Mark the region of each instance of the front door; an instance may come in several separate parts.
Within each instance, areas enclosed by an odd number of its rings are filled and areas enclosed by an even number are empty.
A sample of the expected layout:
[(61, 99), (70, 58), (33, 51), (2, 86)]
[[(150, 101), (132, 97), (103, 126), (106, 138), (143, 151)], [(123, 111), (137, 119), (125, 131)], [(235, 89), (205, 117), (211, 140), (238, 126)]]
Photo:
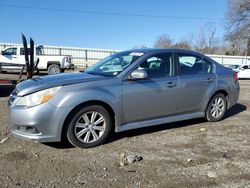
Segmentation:
[(11, 48), (8, 48), (2, 52), (2, 55), (0, 57), (0, 63), (18, 63), (17, 48), (15, 47)]
[(125, 80), (122, 85), (122, 100), (123, 120), (123, 124), (128, 123), (150, 119), (164, 117), (171, 115), (176, 113), (177, 80), (178, 79), (175, 75), (173, 57), (172, 53), (166, 53), (164, 54), (159, 54), (151, 57), (146, 60), (139, 65), (138, 69), (143, 69), (148, 73), (148, 78), (144, 80), (135, 80), (131, 81)]

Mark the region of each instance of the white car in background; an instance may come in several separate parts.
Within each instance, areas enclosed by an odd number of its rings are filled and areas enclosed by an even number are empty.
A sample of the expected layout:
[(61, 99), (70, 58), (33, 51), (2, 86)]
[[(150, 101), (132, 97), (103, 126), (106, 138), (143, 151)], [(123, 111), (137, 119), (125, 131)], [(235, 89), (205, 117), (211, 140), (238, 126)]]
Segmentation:
[(227, 67), (235, 71), (237, 71), (240, 66), (241, 65), (231, 65), (227, 66)]
[(241, 79), (246, 78), (250, 79), (250, 64), (248, 65), (243, 65), (239, 67), (236, 69), (235, 70), (237, 73), (238, 71), (238, 78)]

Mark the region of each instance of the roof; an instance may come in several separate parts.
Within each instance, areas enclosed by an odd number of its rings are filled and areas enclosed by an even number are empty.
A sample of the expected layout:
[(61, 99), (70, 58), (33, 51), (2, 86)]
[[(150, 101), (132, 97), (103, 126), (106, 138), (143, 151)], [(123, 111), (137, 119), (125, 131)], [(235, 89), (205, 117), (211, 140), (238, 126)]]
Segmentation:
[(157, 52), (161, 53), (159, 52), (174, 52), (189, 53), (200, 54), (200, 53), (190, 50), (184, 49), (168, 48), (145, 48), (141, 49), (135, 49), (124, 51), (122, 52), (139, 52), (146, 53)]

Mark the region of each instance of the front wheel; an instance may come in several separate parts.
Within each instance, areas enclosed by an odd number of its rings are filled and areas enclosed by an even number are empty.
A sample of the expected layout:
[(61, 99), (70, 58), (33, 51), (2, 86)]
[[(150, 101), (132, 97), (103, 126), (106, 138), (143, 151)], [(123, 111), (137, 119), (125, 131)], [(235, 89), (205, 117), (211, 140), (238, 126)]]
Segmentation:
[(61, 69), (59, 65), (57, 64), (52, 64), (48, 66), (48, 74), (50, 75), (57, 74), (61, 73)]
[(210, 101), (207, 108), (206, 113), (206, 117), (207, 121), (215, 122), (221, 120), (223, 117), (226, 111), (227, 107), (227, 103), (226, 99), (224, 95), (220, 93), (220, 94), (215, 95)]
[(83, 108), (77, 112), (74, 113), (67, 129), (67, 137), (70, 143), (75, 146), (77, 147), (86, 148), (94, 147), (103, 144), (107, 138), (111, 130), (112, 124), (112, 122), (109, 114), (107, 110), (101, 106), (97, 105), (91, 105), (93, 106), (88, 106)]

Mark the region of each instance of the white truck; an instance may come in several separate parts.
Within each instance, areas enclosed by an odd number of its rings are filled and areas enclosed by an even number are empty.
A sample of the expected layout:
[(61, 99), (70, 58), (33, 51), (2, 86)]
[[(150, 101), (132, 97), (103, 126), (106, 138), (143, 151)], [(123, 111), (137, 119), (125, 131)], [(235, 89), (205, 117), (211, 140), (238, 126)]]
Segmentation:
[[(72, 69), (75, 67), (72, 63), (72, 57), (68, 55), (67, 56), (63, 55), (44, 55), (43, 48), (43, 46), (37, 46), (34, 51), (35, 51), (34, 57), (35, 61), (39, 58), (39, 62), (37, 68), (38, 72), (40, 70), (47, 70), (49, 75), (50, 74), (57, 74), (62, 72), (66, 69)], [(20, 69), (20, 66), (15, 67), (10, 64), (25, 65), (24, 47), (9, 47), (1, 51), (0, 60), (0, 64), (5, 64), (3, 65), (2, 65), (0, 70), (2, 71), (6, 71), (16, 69)], [(29, 47), (28, 50), (29, 52)], [(10, 66), (7, 65), (9, 64)]]

